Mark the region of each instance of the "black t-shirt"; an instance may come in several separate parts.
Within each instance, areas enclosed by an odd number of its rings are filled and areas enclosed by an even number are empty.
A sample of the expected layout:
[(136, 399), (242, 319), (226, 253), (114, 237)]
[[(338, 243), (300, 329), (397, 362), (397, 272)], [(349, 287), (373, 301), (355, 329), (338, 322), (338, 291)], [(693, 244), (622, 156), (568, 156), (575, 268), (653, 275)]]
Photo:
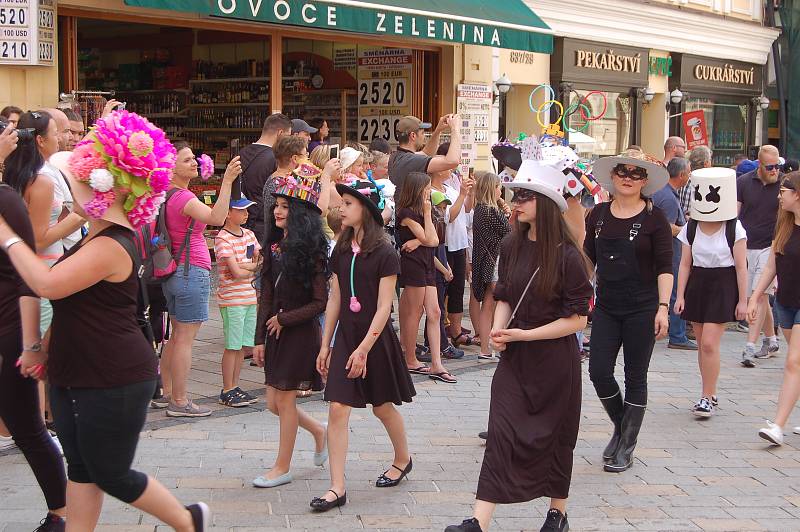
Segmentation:
[[(672, 234), (670, 226), (661, 210), (654, 206), (651, 213), (644, 216), (641, 221), (642, 226), (635, 240), (635, 251), (641, 280), (646, 283), (654, 282), (660, 274), (672, 274)], [(628, 238), (635, 218), (621, 219), (614, 217), (609, 205), (600, 204), (593, 209), (586, 220), (586, 238), (584, 244), (584, 251), (593, 263), (597, 263), (595, 242), (597, 223), (600, 219), (601, 214), (605, 211), (602, 228), (600, 236), (611, 239)]]
[(758, 170), (754, 170), (737, 178), (737, 198), (741, 205), (739, 219), (747, 233), (747, 249), (765, 249), (770, 247), (774, 236), (778, 210), (778, 198), (780, 186), (780, 178), (774, 183), (765, 185), (758, 176)]
[(248, 209), (249, 217), (247, 227), (256, 230), (256, 235), (260, 238), (263, 230), (264, 213), (261, 205), (262, 193), (267, 178), (273, 174), (277, 168), (277, 164), (272, 147), (260, 144), (252, 144), (242, 149), (240, 153), (242, 168), (241, 184), (243, 193), (247, 198), (257, 203)]
[(398, 148), (398, 150), (392, 153), (389, 158), (388, 167), (389, 179), (397, 188), (394, 198), (398, 198), (405, 179), (409, 173), (416, 172), (427, 173), (429, 164), (432, 157), (425, 154), (416, 153), (403, 148)]
[(782, 254), (776, 253), (775, 255), (778, 284), (776, 297), (779, 303), (784, 307), (794, 309), (800, 309), (800, 270), (797, 269), (800, 262), (800, 226), (795, 225), (792, 234), (784, 247), (784, 251)]
[[(23, 296), (37, 297), (19, 276), (4, 249), (0, 253), (0, 337), (19, 332), (21, 325), (19, 306), (19, 298)], [(25, 204), (19, 194), (10, 187), (0, 183), (0, 214), (11, 228), (31, 249), (35, 249), (35, 240), (32, 227)]]

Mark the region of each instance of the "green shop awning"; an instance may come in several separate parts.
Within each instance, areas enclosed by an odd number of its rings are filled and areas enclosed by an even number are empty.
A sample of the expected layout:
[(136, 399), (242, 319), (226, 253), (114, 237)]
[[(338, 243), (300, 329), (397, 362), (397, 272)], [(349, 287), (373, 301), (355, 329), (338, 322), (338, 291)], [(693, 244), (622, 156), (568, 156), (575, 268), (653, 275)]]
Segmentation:
[(435, 40), (451, 43), (479, 45), (551, 54), (553, 50), (552, 30), (521, 0), (500, 0), (492, 2), (485, 0), (373, 0), (369, 1), (343, 0), (125, 0), (125, 5), (197, 13), (214, 17), (375, 35), (380, 36)]

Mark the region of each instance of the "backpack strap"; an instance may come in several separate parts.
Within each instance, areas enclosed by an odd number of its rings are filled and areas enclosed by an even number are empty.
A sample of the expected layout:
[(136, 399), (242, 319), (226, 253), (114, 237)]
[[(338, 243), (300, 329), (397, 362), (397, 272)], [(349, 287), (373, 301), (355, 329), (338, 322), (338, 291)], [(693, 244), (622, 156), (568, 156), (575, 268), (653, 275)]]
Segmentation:
[(733, 250), (735, 243), (735, 236), (736, 230), (737, 218), (726, 221), (726, 228), (725, 230), (727, 243), (729, 248), (731, 252), (731, 256), (733, 257)]
[[(190, 266), (189, 259), (191, 248), (191, 237), (194, 229), (195, 221), (190, 219), (184, 239), (175, 258), (178, 262), (185, 254), (184, 267), (184, 275), (188, 276)], [(158, 234), (166, 234), (167, 230), (166, 223), (167, 209), (166, 207), (169, 200), (175, 193), (183, 189), (175, 188), (171, 188), (167, 193), (163, 204), (158, 216), (157, 223), (157, 230)]]
[(112, 231), (104, 234), (116, 241), (126, 250), (132, 261), (133, 267), (139, 287), (139, 294), (137, 308), (137, 319), (145, 337), (155, 346), (154, 335), (150, 321), (150, 305), (149, 298), (145, 284), (143, 281), (144, 267), (141, 261), (138, 249), (133, 239), (116, 231)]
[(696, 234), (698, 223), (695, 219), (690, 219), (687, 223), (687, 240), (690, 246), (693, 244)]

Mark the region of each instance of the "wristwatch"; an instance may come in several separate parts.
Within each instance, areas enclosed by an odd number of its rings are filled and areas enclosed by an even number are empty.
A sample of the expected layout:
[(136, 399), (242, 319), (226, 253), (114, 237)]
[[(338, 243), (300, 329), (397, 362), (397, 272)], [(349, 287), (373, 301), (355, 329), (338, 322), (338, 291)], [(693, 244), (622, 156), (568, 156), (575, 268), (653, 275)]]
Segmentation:
[(37, 341), (37, 342), (28, 347), (23, 346), (23, 352), (34, 352), (34, 353), (43, 351), (42, 350), (42, 343), (41, 341)]
[(20, 237), (16, 236), (14, 236), (5, 241), (3, 245), (5, 250), (8, 251), (11, 246), (18, 243), (23, 242), (23, 241)]

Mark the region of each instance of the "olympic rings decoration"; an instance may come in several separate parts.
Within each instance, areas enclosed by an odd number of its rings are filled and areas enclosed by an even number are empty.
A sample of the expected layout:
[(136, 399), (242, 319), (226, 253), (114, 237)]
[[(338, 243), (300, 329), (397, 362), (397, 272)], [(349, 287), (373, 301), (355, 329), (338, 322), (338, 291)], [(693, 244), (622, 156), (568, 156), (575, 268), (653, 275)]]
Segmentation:
[[(576, 92), (577, 99), (565, 109), (563, 104), (557, 99), (555, 90), (549, 84), (541, 84), (534, 88), (529, 95), (529, 107), (536, 116), (537, 122), (544, 130), (548, 127), (542, 119), (542, 114), (550, 111), (554, 105), (559, 109), (559, 115), (557, 119), (550, 122), (555, 125), (563, 125), (565, 131), (570, 133), (585, 132), (588, 128), (591, 122), (599, 120), (605, 116), (608, 106), (607, 96), (601, 91), (589, 91), (583, 98)], [(601, 112), (594, 115), (588, 100), (593, 95), (599, 95), (603, 100), (603, 107)], [(584, 124), (577, 128), (571, 128), (568, 124), (569, 118), (579, 112)], [(533, 100), (539, 90), (544, 90), (547, 99), (536, 108)]]
[[(544, 88), (546, 92), (549, 92), (549, 98), (546, 97), (546, 101), (552, 101), (556, 99), (556, 95), (554, 89), (549, 85), (545, 84), (541, 84), (533, 89), (529, 96), (529, 107), (534, 114), (542, 111), (537, 111), (534, 107), (533, 100), (535, 95), (539, 90)], [(549, 111), (553, 105), (551, 104), (543, 111)]]
[(559, 108), (560, 112), (559, 117), (554, 121), (554, 125), (560, 123), (564, 117), (564, 106), (560, 101), (556, 100), (547, 100), (541, 104), (537, 110), (536, 114), (536, 118), (538, 123), (543, 129), (547, 129), (547, 125), (542, 122), (541, 118), (542, 108), (546, 105), (550, 104), (550, 106), (555, 105)]
[(564, 130), (570, 133), (582, 133), (587, 130), (591, 122), (585, 119), (583, 126), (576, 128), (571, 128), (568, 124), (568, 118), (580, 110), (582, 117), (584, 108), (588, 114), (592, 111), (589, 108), (589, 107), (579, 102), (575, 102), (567, 108), (563, 122)]
[(583, 109), (580, 110), (581, 118), (584, 120), (589, 122), (598, 120), (603, 117), (606, 113), (608, 105), (608, 101), (606, 95), (601, 91), (594, 90), (587, 93), (581, 100), (581, 104), (587, 106), (587, 112), (588, 110), (588, 99), (591, 95), (596, 94), (600, 95), (603, 100), (603, 110), (596, 116), (590, 117), (590, 112), (584, 113)]

